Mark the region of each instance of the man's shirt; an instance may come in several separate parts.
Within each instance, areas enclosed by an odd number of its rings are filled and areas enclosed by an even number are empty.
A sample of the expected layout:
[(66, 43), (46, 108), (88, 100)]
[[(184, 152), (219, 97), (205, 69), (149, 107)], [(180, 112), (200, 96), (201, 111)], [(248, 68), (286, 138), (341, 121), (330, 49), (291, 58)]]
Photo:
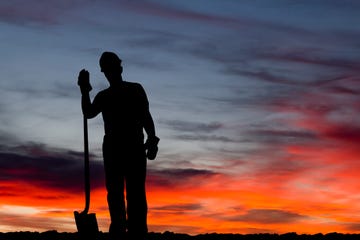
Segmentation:
[(145, 115), (149, 110), (149, 103), (145, 92), (143, 88), (140, 84), (123, 81), (116, 86), (112, 86), (98, 93), (93, 101), (92, 106), (95, 112), (101, 112), (104, 120), (105, 135), (113, 138), (123, 143), (134, 144), (143, 143), (144, 136), (143, 132)]

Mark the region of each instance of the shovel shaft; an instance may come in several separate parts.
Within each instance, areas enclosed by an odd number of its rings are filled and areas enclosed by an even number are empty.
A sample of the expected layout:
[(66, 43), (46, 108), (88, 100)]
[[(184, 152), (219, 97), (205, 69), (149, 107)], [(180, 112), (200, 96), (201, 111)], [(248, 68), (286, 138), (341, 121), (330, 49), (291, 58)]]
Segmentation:
[(87, 120), (85, 115), (83, 119), (84, 131), (84, 160), (85, 192), (85, 209), (80, 213), (76, 211), (74, 213), (75, 220), (78, 231), (79, 237), (80, 240), (99, 240), (98, 235), (99, 231), (95, 213), (88, 214), (90, 202), (90, 181), (89, 160), (88, 137), (88, 133)]
[(90, 177), (89, 160), (89, 156), (88, 137), (88, 128), (87, 119), (84, 115), (83, 119), (84, 131), (84, 174), (85, 194), (85, 208), (83, 212), (86, 214), (88, 213), (90, 205)]

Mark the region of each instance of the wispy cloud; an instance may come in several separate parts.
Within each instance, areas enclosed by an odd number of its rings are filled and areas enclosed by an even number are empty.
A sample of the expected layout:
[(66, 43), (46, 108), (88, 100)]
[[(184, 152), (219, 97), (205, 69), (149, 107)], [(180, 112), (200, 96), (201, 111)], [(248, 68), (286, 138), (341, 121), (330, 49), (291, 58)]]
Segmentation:
[(173, 204), (169, 205), (157, 206), (152, 207), (152, 210), (159, 211), (172, 212), (181, 213), (179, 212), (189, 211), (200, 210), (203, 208), (201, 204), (192, 203), (186, 204)]
[(221, 123), (217, 122), (206, 123), (196, 122), (187, 121), (175, 120), (167, 120), (163, 121), (160, 121), (160, 123), (164, 124), (169, 127), (176, 131), (185, 132), (212, 132), (219, 129), (223, 127)]
[(71, 1), (45, 1), (47, 2), (36, 0), (27, 1), (21, 0), (17, 0), (10, 3), (4, 2), (0, 3), (0, 20), (5, 22), (18, 24), (23, 25), (27, 25), (31, 23), (36, 23), (46, 25), (53, 25), (59, 23), (59, 17), (64, 18), (64, 14), (68, 11), (84, 4), (87, 4), (88, 1), (81, 0)]
[(248, 222), (252, 222), (265, 224), (284, 223), (296, 222), (302, 220), (303, 220), (308, 217), (295, 213), (287, 211), (275, 209), (252, 209), (243, 214), (233, 217), (229, 220), (233, 221)]
[[(299, 63), (313, 65), (328, 67), (337, 69), (341, 69), (349, 71), (358, 71), (360, 64), (358, 59), (344, 58), (343, 59), (344, 55), (338, 56), (329, 56), (324, 50), (322, 51), (319, 50), (300, 52), (297, 51), (284, 53), (280, 53), (264, 54), (263, 57), (279, 61)], [(319, 55), (318, 52), (322, 53), (322, 55)]]
[(195, 134), (186, 134), (188, 135), (182, 134), (178, 134), (180, 135), (176, 135), (175, 138), (180, 140), (187, 141), (195, 141), (208, 142), (210, 141), (228, 143), (238, 143), (241, 141), (225, 136), (213, 135)]

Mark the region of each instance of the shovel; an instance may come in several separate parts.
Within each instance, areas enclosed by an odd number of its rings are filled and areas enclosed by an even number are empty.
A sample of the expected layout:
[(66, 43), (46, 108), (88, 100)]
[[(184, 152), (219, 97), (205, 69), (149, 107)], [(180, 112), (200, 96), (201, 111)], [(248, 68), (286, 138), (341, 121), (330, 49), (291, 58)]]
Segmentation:
[(84, 161), (85, 191), (85, 208), (82, 212), (74, 211), (74, 215), (77, 228), (79, 236), (81, 240), (94, 240), (98, 239), (99, 231), (95, 213), (88, 213), (89, 209), (90, 201), (90, 180), (89, 161), (88, 138), (88, 133), (87, 120), (85, 115), (83, 119), (84, 125)]

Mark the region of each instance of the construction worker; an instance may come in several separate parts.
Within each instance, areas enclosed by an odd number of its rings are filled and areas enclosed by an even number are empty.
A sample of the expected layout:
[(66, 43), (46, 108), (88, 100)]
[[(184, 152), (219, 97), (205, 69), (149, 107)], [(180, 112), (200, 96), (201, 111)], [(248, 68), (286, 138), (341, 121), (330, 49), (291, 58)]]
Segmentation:
[[(79, 72), (78, 82), (82, 95), (82, 110), (85, 117), (89, 119), (95, 117), (101, 112), (103, 117), (105, 133), (103, 141), (103, 154), (108, 205), (111, 219), (109, 231), (110, 239), (115, 240), (127, 239), (134, 240), (141, 240), (145, 239), (147, 232), (147, 206), (145, 186), (147, 159), (154, 160), (157, 154), (159, 138), (155, 134), (155, 129), (153, 120), (149, 110), (149, 103), (145, 92), (143, 88), (139, 83), (135, 83), (124, 81), (122, 77), (123, 68), (121, 59), (114, 52), (104, 52), (100, 58), (100, 67), (110, 85), (107, 89), (100, 91), (91, 103), (89, 93), (91, 89), (89, 77), (89, 72), (84, 69)], [(144, 144), (144, 129), (147, 135), (147, 139)], [(126, 188), (126, 202), (124, 196), (124, 191)]]

